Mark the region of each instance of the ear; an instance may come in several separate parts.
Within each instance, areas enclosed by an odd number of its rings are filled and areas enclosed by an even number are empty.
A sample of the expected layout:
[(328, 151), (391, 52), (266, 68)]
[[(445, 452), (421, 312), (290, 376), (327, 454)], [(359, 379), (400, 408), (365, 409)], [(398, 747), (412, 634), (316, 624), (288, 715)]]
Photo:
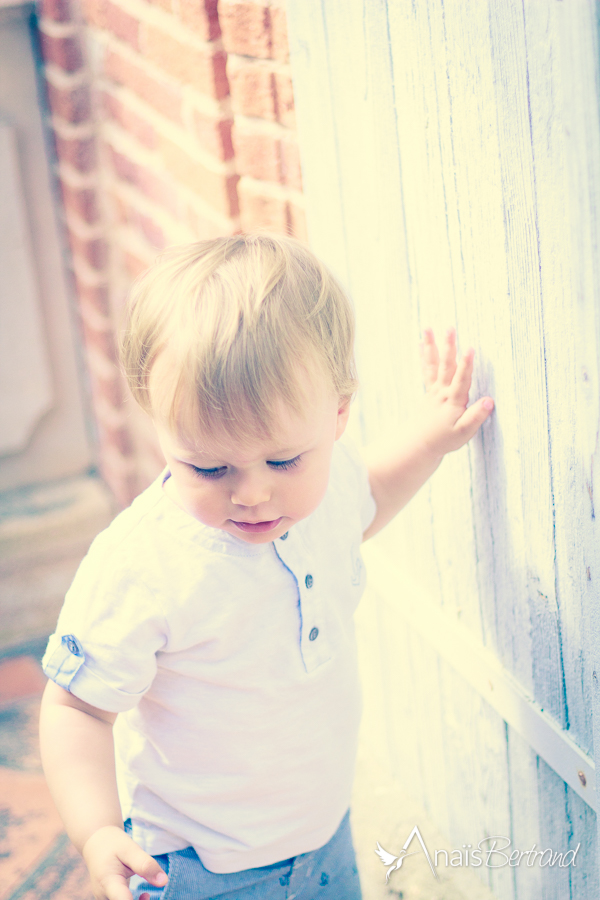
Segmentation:
[(344, 398), (340, 398), (338, 407), (336, 429), (335, 440), (338, 440), (343, 435), (349, 418), (352, 397), (346, 397)]

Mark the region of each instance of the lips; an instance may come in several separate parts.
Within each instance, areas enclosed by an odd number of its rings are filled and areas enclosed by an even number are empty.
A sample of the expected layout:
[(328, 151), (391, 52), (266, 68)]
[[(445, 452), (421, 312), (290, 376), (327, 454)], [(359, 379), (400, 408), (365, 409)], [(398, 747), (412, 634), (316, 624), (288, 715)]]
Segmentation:
[(270, 531), (277, 527), (283, 519), (280, 517), (275, 520), (252, 523), (246, 522), (240, 522), (233, 520), (231, 520), (236, 527), (245, 532), (250, 533), (261, 533)]

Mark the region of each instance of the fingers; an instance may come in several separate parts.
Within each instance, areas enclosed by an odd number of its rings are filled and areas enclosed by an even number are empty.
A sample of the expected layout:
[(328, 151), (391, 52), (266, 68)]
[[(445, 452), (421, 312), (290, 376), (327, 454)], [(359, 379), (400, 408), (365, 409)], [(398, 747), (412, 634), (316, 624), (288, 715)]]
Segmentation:
[(440, 357), (432, 328), (425, 328), (423, 334), (423, 340), (419, 347), (425, 383), (427, 388), (437, 381), (448, 386), (451, 383), (456, 369), (456, 330), (450, 327), (447, 331), (440, 365)]
[(441, 358), (441, 362), (438, 373), (438, 380), (445, 385), (450, 385), (456, 371), (456, 332), (454, 328), (449, 328), (446, 333), (446, 338)]
[(452, 389), (451, 393), (456, 401), (461, 405), (466, 405), (468, 401), (468, 396), (471, 385), (472, 374), (473, 370), (473, 362), (475, 353), (474, 348), (469, 348), (465, 353), (458, 364), (451, 384)]
[(121, 856), (122, 861), (136, 874), (145, 879), (148, 883), (158, 887), (162, 887), (166, 885), (168, 881), (168, 876), (154, 859), (131, 841), (133, 850), (127, 854), (127, 857)]
[(439, 354), (432, 329), (426, 328), (424, 331), (423, 341), (420, 345), (420, 349), (423, 375), (426, 387), (429, 388), (437, 380), (439, 361)]
[(494, 407), (494, 402), (491, 397), (484, 397), (467, 409), (461, 417), (457, 424), (456, 429), (464, 439), (464, 444), (473, 437), (477, 431), (490, 415)]
[(116, 826), (104, 826), (92, 834), (83, 846), (82, 852), (90, 873), (95, 897), (99, 900), (132, 900), (132, 894), (128, 887), (129, 878), (134, 874), (138, 875), (148, 883), (161, 888), (168, 882), (168, 877), (157, 862), (128, 836), (124, 831)]
[(124, 878), (117, 876), (110, 876), (103, 880), (101, 890), (101, 894), (95, 894), (96, 897), (100, 896), (109, 900), (132, 900), (132, 894), (128, 887)]

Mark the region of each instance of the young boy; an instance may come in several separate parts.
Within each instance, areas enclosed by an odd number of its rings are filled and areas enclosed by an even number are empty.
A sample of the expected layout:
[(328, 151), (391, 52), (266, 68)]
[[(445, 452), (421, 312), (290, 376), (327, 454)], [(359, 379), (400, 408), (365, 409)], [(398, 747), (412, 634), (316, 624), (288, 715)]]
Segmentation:
[(48, 681), (41, 716), (42, 757), (48, 782), (71, 839), (84, 856), (97, 900), (296, 898), (300, 900), (358, 900), (361, 895), (348, 821), (360, 708), (352, 614), (365, 587), (359, 543), (377, 532), (399, 511), (439, 465), (445, 453), (470, 440), (494, 405), (488, 397), (467, 408), (474, 352), (470, 349), (457, 365), (454, 331), (448, 331), (440, 363), (432, 331), (424, 332), (423, 365), (427, 388), (423, 416), (401, 448), (373, 459), (368, 470), (352, 448), (341, 442), (356, 385), (353, 360), (353, 316), (347, 297), (322, 264), (303, 245), (284, 237), (243, 235), (171, 249), (133, 286), (121, 356), (134, 397), (152, 417), (168, 468), (94, 541), (74, 580), (43, 661)]

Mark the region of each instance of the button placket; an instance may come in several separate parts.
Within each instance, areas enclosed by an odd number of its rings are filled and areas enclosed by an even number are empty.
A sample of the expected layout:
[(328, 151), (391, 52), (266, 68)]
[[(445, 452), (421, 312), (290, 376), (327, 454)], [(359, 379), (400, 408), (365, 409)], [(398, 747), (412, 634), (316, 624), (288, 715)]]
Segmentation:
[(301, 629), (300, 650), (306, 671), (312, 671), (329, 659), (330, 655), (327, 651), (327, 642), (323, 638), (317, 624), (320, 620), (319, 611), (319, 601), (318, 580), (315, 576), (314, 571), (307, 571), (307, 555), (302, 553), (297, 540), (281, 545), (281, 538), (273, 544), (280, 560), (294, 576), (297, 581), (300, 607)]

